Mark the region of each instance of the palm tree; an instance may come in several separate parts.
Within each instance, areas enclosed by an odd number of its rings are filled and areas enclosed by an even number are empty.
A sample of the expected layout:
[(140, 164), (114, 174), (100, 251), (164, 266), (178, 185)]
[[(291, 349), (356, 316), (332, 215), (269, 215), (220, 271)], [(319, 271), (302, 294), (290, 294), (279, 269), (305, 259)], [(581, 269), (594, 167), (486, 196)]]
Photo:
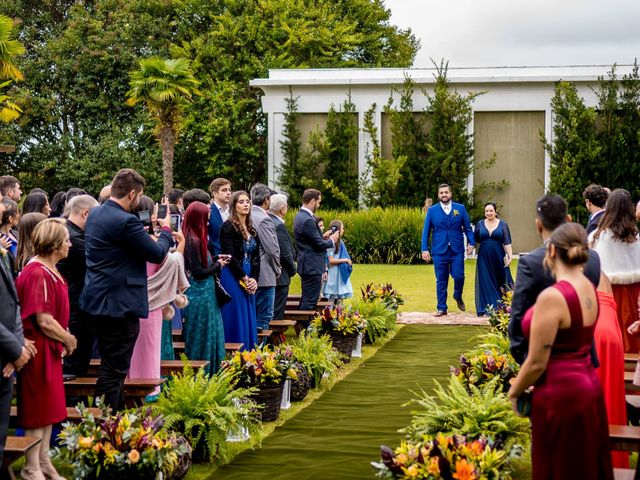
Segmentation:
[(25, 48), (18, 40), (12, 39), (15, 25), (12, 19), (5, 15), (0, 15), (0, 80), (23, 80), (24, 77), (21, 71), (15, 66), (14, 61), (15, 57), (25, 53)]
[(173, 186), (173, 171), (174, 149), (178, 137), (183, 105), (191, 100), (194, 95), (201, 95), (197, 87), (200, 82), (193, 76), (190, 60), (183, 58), (165, 60), (156, 56), (139, 61), (140, 69), (130, 73), (130, 89), (127, 93), (127, 104), (133, 106), (141, 101), (156, 122), (156, 127), (154, 131), (162, 149), (164, 193), (168, 192)]
[(22, 111), (12, 100), (10, 96), (4, 93), (5, 88), (6, 88), (10, 85), (11, 81), (7, 81), (0, 84), (0, 122), (8, 123), (18, 118)]

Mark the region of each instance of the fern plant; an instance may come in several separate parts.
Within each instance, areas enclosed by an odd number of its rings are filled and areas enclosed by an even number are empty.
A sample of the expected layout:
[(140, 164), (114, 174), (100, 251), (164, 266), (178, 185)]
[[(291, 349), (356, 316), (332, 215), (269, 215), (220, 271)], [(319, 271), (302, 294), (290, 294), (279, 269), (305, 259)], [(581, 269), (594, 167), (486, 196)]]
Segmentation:
[(187, 438), (195, 453), (199, 452), (203, 457), (212, 460), (217, 457), (223, 460), (227, 460), (226, 439), (229, 432), (236, 432), (245, 427), (251, 436), (256, 435), (260, 430), (260, 423), (255, 417), (256, 404), (248, 397), (257, 389), (253, 388), (236, 388), (235, 376), (226, 371), (221, 371), (210, 377), (201, 369), (196, 373), (186, 361), (182, 373), (177, 373), (168, 383), (167, 387), (161, 392), (153, 412), (164, 415), (166, 428), (179, 432)]
[(409, 426), (401, 431), (413, 440), (418, 442), (425, 435), (435, 435), (439, 433), (446, 435), (458, 434), (471, 438), (487, 437), (503, 444), (507, 452), (514, 444), (527, 444), (530, 435), (529, 420), (516, 415), (508, 398), (501, 390), (502, 386), (497, 376), (479, 388), (473, 385), (468, 386), (470, 393), (462, 382), (456, 376), (451, 376), (446, 389), (436, 381), (435, 396), (429, 395), (423, 390), (412, 400), (405, 405), (419, 405), (422, 410), (412, 411), (413, 417)]
[(366, 301), (357, 299), (353, 301), (352, 305), (354, 309), (358, 311), (367, 322), (366, 334), (371, 343), (384, 336), (396, 327), (396, 312), (386, 306), (384, 302), (380, 299), (376, 299), (371, 301)]
[(293, 355), (307, 370), (314, 380), (316, 387), (319, 387), (322, 377), (325, 372), (330, 374), (339, 366), (342, 364), (341, 355), (333, 348), (331, 340), (327, 336), (319, 335), (316, 332), (308, 331), (299, 336), (291, 345)]

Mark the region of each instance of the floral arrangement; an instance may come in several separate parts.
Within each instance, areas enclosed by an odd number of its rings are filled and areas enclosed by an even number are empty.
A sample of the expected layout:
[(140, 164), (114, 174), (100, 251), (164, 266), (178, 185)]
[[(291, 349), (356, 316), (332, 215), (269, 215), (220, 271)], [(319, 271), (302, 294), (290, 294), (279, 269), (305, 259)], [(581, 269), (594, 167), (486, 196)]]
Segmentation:
[(248, 351), (235, 352), (230, 359), (223, 361), (220, 369), (228, 371), (236, 376), (238, 385), (242, 387), (259, 386), (271, 386), (278, 385), (284, 381), (287, 376), (293, 379), (297, 378), (295, 370), (292, 366), (294, 360), (292, 352), (289, 347), (273, 350), (268, 346), (264, 346)]
[(390, 283), (382, 284), (369, 283), (363, 288), (361, 290), (363, 300), (370, 301), (380, 298), (388, 308), (397, 311), (400, 305), (404, 304), (404, 301), (401, 295), (394, 289)]
[(326, 306), (319, 315), (318, 315), (311, 321), (311, 325), (314, 330), (320, 333), (325, 333), (336, 332), (345, 335), (356, 334), (366, 331), (367, 322), (358, 311), (350, 307), (344, 307), (339, 305), (332, 307)]
[(503, 294), (496, 309), (491, 306), (488, 306), (487, 311), (489, 323), (493, 330), (505, 336), (508, 336), (508, 328), (510, 317), (513, 292), (512, 290), (506, 290)]
[(439, 434), (434, 438), (425, 437), (421, 442), (409, 442), (403, 441), (399, 447), (393, 450), (385, 446), (381, 446), (381, 462), (371, 462), (378, 471), (378, 477), (390, 479), (427, 479), (431, 480), (444, 479), (469, 480), (506, 480), (511, 478), (508, 466), (509, 457), (505, 451), (497, 447), (492, 441), (484, 436), (474, 440), (458, 435), (447, 436)]
[(67, 422), (58, 437), (61, 447), (55, 448), (55, 458), (73, 464), (75, 479), (108, 477), (113, 478), (138, 478), (143, 479), (170, 478), (183, 457), (191, 455), (191, 448), (184, 438), (164, 429), (164, 417), (152, 415), (150, 407), (110, 416), (110, 410), (98, 399), (97, 405), (102, 409), (102, 414), (98, 419), (81, 404), (77, 407), (81, 417), (80, 423), (76, 424)]
[(500, 354), (494, 348), (475, 355), (467, 357), (463, 354), (460, 358), (460, 368), (451, 367), (451, 373), (457, 377), (465, 386), (472, 385), (479, 387), (483, 385), (497, 376), (500, 377), (503, 391), (507, 392), (510, 386), (510, 382), (516, 375), (518, 371), (518, 365), (511, 355)]

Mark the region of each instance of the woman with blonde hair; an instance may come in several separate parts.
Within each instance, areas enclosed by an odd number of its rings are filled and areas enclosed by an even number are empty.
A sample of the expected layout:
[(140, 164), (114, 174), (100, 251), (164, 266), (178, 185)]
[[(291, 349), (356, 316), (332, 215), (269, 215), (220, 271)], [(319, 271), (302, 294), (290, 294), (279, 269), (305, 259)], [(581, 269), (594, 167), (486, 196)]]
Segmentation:
[(48, 453), (53, 425), (66, 419), (65, 393), (62, 374), (62, 358), (76, 350), (77, 339), (67, 331), (69, 316), (69, 305), (67, 284), (55, 265), (67, 256), (70, 247), (69, 234), (63, 219), (54, 218), (41, 221), (34, 229), (31, 238), (34, 256), (24, 267), (18, 277), (16, 286), (21, 306), (21, 314), (25, 337), (33, 339), (38, 353), (18, 374), (18, 421), (25, 429), (25, 435), (41, 439), (39, 445), (28, 451), (21, 475), (25, 480), (61, 479), (51, 462)]

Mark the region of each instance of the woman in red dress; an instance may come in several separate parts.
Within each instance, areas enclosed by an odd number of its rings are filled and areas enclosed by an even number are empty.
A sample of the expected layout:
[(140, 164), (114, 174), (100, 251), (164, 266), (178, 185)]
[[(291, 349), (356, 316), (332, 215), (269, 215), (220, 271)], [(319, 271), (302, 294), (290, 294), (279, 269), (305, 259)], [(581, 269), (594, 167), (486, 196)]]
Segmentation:
[(599, 313), (597, 293), (581, 269), (588, 257), (586, 229), (576, 223), (567, 223), (556, 229), (549, 239), (545, 263), (551, 270), (557, 282), (539, 295), (534, 306), (527, 311), (522, 322), (523, 331), (529, 340), (529, 353), (508, 394), (517, 412), (518, 399), (529, 387), (534, 386), (531, 402), (532, 444), (532, 478), (550, 480), (580, 479), (585, 480), (610, 480), (614, 479), (610, 450), (607, 415), (602, 388), (592, 363), (590, 354), (593, 343), (595, 326)]
[(55, 266), (58, 261), (67, 256), (70, 244), (68, 232), (63, 219), (46, 219), (37, 225), (31, 237), (35, 255), (24, 268), (16, 280), (25, 337), (34, 339), (38, 354), (18, 374), (18, 423), (25, 428), (25, 435), (42, 439), (40, 444), (28, 452), (25, 465), (21, 473), (22, 478), (32, 480), (61, 479), (51, 462), (48, 454), (53, 424), (66, 420), (65, 393), (62, 375), (62, 357), (76, 350), (76, 338), (68, 332), (69, 306), (67, 285)]

